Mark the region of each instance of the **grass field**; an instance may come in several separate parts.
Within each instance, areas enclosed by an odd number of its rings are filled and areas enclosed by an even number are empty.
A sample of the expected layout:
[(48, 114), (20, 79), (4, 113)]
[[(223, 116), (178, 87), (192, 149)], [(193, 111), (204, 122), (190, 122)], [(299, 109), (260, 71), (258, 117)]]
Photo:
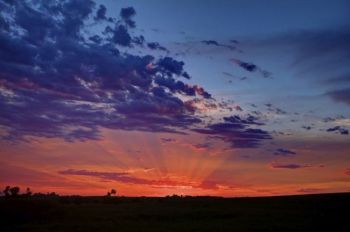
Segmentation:
[(340, 227), (347, 228), (350, 224), (350, 194), (344, 193), (342, 194), (329, 194), (296, 196), (249, 198), (229, 198), (195, 197), (140, 198), (116, 197), (29, 197), (0, 199), (0, 209), (1, 231), (123, 231), (168, 231), (201, 231), (211, 231), (215, 232), (226, 231), (315, 231), (319, 229), (328, 229), (332, 231), (341, 231)]

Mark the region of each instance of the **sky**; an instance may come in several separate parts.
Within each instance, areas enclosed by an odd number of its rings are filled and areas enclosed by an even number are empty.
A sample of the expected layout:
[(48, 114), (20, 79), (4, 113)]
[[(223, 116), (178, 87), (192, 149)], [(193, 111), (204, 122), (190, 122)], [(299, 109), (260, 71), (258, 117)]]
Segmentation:
[(105, 195), (110, 188), (116, 189), (118, 195), (129, 196), (204, 195), (229, 197), (286, 195), (350, 191), (350, 1), (334, 1), (220, 0), (188, 1), (132, 0), (26, 0), (20, 1), (0, 0), (0, 187), (11, 186), (29, 187), (35, 192), (55, 192), (62, 195)]

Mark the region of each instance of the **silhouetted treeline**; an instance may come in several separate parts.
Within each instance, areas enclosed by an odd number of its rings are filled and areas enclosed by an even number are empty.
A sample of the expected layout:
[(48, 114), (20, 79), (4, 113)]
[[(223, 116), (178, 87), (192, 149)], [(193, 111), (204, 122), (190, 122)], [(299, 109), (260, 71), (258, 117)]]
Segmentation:
[(8, 198), (21, 197), (39, 196), (48, 196), (55, 197), (59, 196), (57, 193), (53, 192), (49, 192), (45, 194), (43, 193), (34, 193), (34, 195), (29, 187), (26, 188), (25, 192), (21, 193), (20, 187), (16, 186), (12, 187), (10, 186), (6, 186), (4, 190), (2, 191), (4, 196)]
[[(12, 187), (10, 186), (6, 186), (4, 190), (2, 191), (4, 196), (7, 198), (24, 197), (56, 197), (60, 196), (58, 194), (54, 192), (40, 193), (32, 193), (31, 189), (28, 187), (27, 187), (25, 192), (21, 193), (21, 191), (20, 187), (16, 186)], [(106, 196), (110, 197), (117, 194), (117, 192), (115, 189), (111, 189), (111, 190), (107, 192)]]

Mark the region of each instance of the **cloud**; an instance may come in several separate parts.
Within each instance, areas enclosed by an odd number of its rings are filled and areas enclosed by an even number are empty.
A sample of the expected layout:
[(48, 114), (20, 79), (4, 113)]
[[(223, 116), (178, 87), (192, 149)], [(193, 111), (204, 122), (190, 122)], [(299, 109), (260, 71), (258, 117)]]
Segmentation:
[(310, 126), (302, 126), (303, 129), (307, 130), (311, 130), (313, 128)]
[(289, 156), (296, 155), (297, 153), (293, 151), (287, 149), (279, 148), (274, 152), (274, 155), (279, 156)]
[[(109, 20), (98, 20), (102, 27), (106, 28), (103, 33), (96, 34), (87, 23), (91, 18), (103, 19), (108, 18), (106, 9), (102, 5), (95, 9), (96, 5), (93, 1), (72, 0), (62, 1), (49, 1), (39, 0), (34, 3), (26, 1), (15, 1), (11, 6), (9, 2), (2, 2), (0, 37), (0, 124), (6, 132), (2, 138), (17, 141), (24, 141), (27, 136), (54, 138), (62, 138), (68, 141), (80, 141), (101, 139), (100, 128), (178, 133), (202, 122), (194, 108), (189, 108), (182, 96), (197, 98), (211, 98), (210, 94), (198, 85), (190, 85), (180, 80), (180, 78), (188, 79), (189, 75), (184, 69), (184, 62), (168, 57), (157, 58), (147, 54), (137, 55), (118, 50), (126, 46), (132, 48), (140, 45), (140, 40), (143, 36), (135, 36), (130, 31), (134, 26), (132, 19), (136, 12), (131, 8), (122, 8), (120, 15), (121, 19), (115, 23)], [(6, 22), (11, 22), (11, 26), (5, 26)]]
[(224, 121), (229, 122), (233, 124), (237, 124), (254, 125), (264, 125), (264, 123), (260, 122), (259, 123), (259, 118), (255, 116), (248, 114), (248, 116), (244, 119), (243, 120), (240, 116), (236, 115), (228, 117), (223, 117)]
[(276, 107), (269, 103), (265, 104), (266, 108), (267, 106), (267, 111), (270, 112), (272, 112), (278, 115), (283, 115), (287, 114), (287, 112), (277, 107)]
[(230, 61), (231, 62), (235, 64), (249, 72), (257, 72), (261, 74), (263, 78), (270, 78), (272, 74), (269, 72), (260, 68), (260, 67), (252, 63), (245, 62), (235, 58), (231, 58)]
[[(233, 147), (248, 148), (258, 147), (263, 140), (272, 138), (268, 132), (254, 127), (264, 125), (256, 117), (249, 115), (245, 118), (235, 116), (224, 118), (224, 122), (213, 122), (208, 126), (204, 120), (203, 108), (233, 110), (228, 105), (217, 103), (210, 93), (197, 84), (189, 84), (184, 81), (191, 77), (185, 70), (185, 63), (170, 56), (155, 57), (143, 52), (139, 56), (127, 51), (137, 48), (142, 49), (147, 41), (142, 35), (134, 35), (134, 27), (133, 18), (136, 13), (133, 8), (122, 8), (119, 20), (109, 20), (108, 11), (101, 5), (96, 8), (94, 1), (68, 0), (62, 2), (38, 0), (35, 4), (24, 1), (16, 2), (12, 5), (6, 2), (2, 4), (3, 10), (1, 14), (2, 21), (11, 22), (9, 27), (2, 25), (0, 33), (0, 124), (4, 131), (1, 138), (13, 141), (29, 141), (31, 137), (60, 138), (70, 142), (102, 139), (100, 132), (102, 128), (117, 130), (129, 130), (176, 133), (186, 134), (189, 130), (202, 134), (214, 136), (227, 142)], [(90, 27), (90, 19), (94, 19), (94, 23), (105, 29), (100, 33)]]
[(227, 48), (231, 50), (235, 50), (236, 48), (235, 46), (224, 44), (218, 42), (214, 40), (203, 40), (200, 42), (207, 45), (211, 45), (214, 46)]
[(126, 24), (128, 26), (132, 28), (134, 28), (136, 26), (135, 21), (132, 20), (132, 19), (136, 14), (136, 12), (134, 8), (132, 7), (128, 7), (126, 8), (122, 8), (120, 14), (121, 17)]
[(117, 25), (113, 32), (113, 42), (114, 42), (119, 45), (126, 46), (130, 46), (132, 40), (130, 35), (127, 29), (124, 25)]
[(349, 133), (350, 132), (346, 129), (339, 126), (334, 126), (336, 127), (329, 128), (328, 127), (327, 132), (337, 132), (343, 135), (348, 135)]
[(272, 139), (271, 135), (268, 132), (261, 129), (253, 128), (249, 128), (249, 126), (254, 125), (262, 125), (254, 120), (257, 118), (250, 116), (246, 119), (242, 119), (238, 116), (232, 116), (230, 117), (224, 117), (224, 122), (221, 122), (210, 124), (205, 128), (193, 129), (194, 131), (211, 136), (211, 138), (220, 139), (231, 144), (231, 148), (255, 148), (259, 146), (262, 141)]
[(161, 46), (158, 42), (151, 42), (147, 43), (148, 48), (153, 49), (151, 50), (155, 50), (157, 49), (163, 51), (168, 51), (165, 47)]
[(96, 15), (94, 19), (97, 20), (107, 20), (106, 14), (107, 10), (107, 8), (105, 7), (106, 6), (101, 4), (99, 7), (99, 8), (96, 13)]
[(310, 165), (306, 165), (292, 164), (282, 164), (272, 163), (271, 166), (272, 168), (281, 169), (296, 169), (307, 168), (311, 167)]

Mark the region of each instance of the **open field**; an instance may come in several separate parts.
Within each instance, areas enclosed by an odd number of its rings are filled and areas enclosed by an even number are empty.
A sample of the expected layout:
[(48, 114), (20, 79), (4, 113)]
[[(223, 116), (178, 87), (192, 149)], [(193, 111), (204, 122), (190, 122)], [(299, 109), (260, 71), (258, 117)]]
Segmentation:
[(335, 229), (349, 224), (350, 194), (332, 194), (278, 197), (246, 198), (183, 197), (155, 198), (103, 197), (67, 197), (15, 198), (9, 199), (1, 198), (0, 202), (1, 218), (1, 231), (137, 231), (265, 231), (292, 231), (324, 229)]

